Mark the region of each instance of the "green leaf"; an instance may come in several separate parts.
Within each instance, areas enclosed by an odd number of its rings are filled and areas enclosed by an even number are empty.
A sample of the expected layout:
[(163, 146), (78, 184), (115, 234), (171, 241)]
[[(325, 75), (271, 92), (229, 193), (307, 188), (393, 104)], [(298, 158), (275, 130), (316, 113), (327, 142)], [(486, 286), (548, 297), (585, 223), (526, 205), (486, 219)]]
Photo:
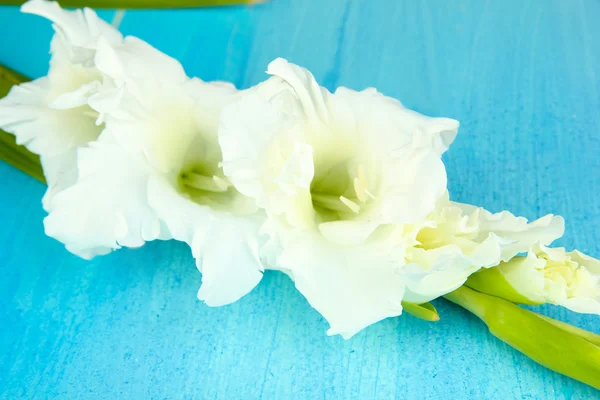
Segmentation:
[(403, 311), (418, 318), (428, 321), (438, 321), (440, 318), (438, 313), (434, 306), (430, 303), (417, 304), (408, 302), (402, 302)]
[[(234, 5), (249, 5), (264, 2), (261, 0), (58, 0), (59, 4), (63, 7), (78, 8), (84, 7), (97, 8), (123, 9), (162, 8), (179, 8), (202, 7), (227, 6)], [(25, 0), (0, 0), (0, 5), (20, 5), (26, 2)]]
[(600, 390), (600, 347), (595, 344), (597, 335), (524, 309), (508, 301), (489, 295), (481, 293), (464, 286), (444, 296), (448, 300), (457, 304), (470, 311), (484, 321), (493, 335), (547, 368), (587, 384)]
[[(16, 144), (15, 136), (4, 131), (0, 130), (0, 158), (45, 184), (45, 180), (39, 157), (29, 151), (23, 146)], [(20, 74), (1, 65), (0, 66), (0, 98), (5, 96), (9, 91), (12, 86), (28, 81), (29, 79)]]

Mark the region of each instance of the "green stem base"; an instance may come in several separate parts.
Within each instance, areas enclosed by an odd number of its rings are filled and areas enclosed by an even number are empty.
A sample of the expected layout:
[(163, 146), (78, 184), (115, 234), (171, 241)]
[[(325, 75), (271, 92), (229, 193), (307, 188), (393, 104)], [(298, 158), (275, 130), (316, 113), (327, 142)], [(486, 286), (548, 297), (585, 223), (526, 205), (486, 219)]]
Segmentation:
[(597, 335), (524, 309), (508, 301), (492, 296), (481, 293), (464, 286), (444, 296), (448, 300), (468, 310), (484, 321), (493, 335), (547, 368), (587, 384), (600, 390), (600, 348), (595, 344), (598, 339)]

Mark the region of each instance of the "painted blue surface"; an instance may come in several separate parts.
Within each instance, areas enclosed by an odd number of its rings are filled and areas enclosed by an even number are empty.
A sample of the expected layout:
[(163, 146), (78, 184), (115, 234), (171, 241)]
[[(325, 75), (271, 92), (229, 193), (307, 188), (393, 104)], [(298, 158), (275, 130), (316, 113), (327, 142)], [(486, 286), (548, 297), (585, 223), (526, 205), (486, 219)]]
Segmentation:
[[(594, 389), (546, 370), (492, 337), (476, 318), (441, 299), (435, 302), (443, 319), (434, 325), (406, 316), (377, 323), (348, 341), (325, 335), (326, 323), (300, 296), (286, 277), (270, 272), (252, 293), (234, 305), (211, 309), (195, 299), (201, 280), (186, 245), (174, 242), (149, 244), (142, 249), (122, 251), (87, 263), (69, 254), (56, 242), (43, 235), (41, 202), (44, 186), (0, 162), (0, 399), (188, 399), (192, 398), (245, 399), (377, 399), (400, 398), (579, 399), (600, 398)], [(445, 157), (451, 193), (455, 199), (535, 218), (551, 212), (566, 216), (566, 233), (560, 244), (600, 257), (600, 156), (600, 23), (599, 1), (367, 1), (275, 0), (261, 7), (205, 10), (127, 12), (122, 24), (123, 32), (139, 36), (182, 61), (188, 73), (207, 80), (225, 79), (245, 88), (262, 80), (268, 62), (279, 55), (309, 68), (329, 89), (341, 84), (358, 89), (373, 85), (422, 113), (456, 118), (463, 122), (458, 138)], [(46, 73), (51, 26), (39, 17), (20, 15), (15, 8), (0, 8), (0, 61), (36, 78)], [(599, 317), (581, 316), (552, 306), (541, 309), (550, 316), (599, 332)]]

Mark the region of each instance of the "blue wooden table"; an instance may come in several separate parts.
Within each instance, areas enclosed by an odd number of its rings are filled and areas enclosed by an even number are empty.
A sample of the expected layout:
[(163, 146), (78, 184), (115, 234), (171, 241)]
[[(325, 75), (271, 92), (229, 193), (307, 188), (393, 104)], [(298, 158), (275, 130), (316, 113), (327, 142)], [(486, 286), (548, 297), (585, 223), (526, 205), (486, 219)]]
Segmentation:
[[(213, 399), (381, 399), (396, 398), (579, 399), (600, 398), (598, 391), (549, 371), (492, 337), (475, 317), (441, 299), (435, 302), (443, 320), (429, 324), (407, 315), (378, 323), (347, 341), (324, 335), (328, 325), (294, 288), (287, 276), (267, 272), (260, 286), (240, 301), (224, 308), (210, 308), (195, 299), (201, 280), (187, 246), (175, 242), (151, 243), (139, 250), (123, 250), (87, 263), (67, 253), (59, 243), (43, 235), (41, 202), (44, 186), (6, 164), (0, 162), (0, 398), (5, 399)], [(532, 219), (553, 212), (566, 217), (566, 234), (559, 244), (600, 257), (600, 23), (600, 2), (592, 0), (534, 1), (428, 1), (274, 0), (266, 5), (253, 7), (171, 11), (127, 11), (121, 26), (124, 33), (139, 36), (182, 62), (189, 75), (232, 81), (242, 89), (264, 80), (267, 63), (279, 55), (308, 68), (329, 89), (342, 85), (357, 89), (374, 86), (424, 114), (456, 118), (462, 123), (458, 138), (445, 157), (451, 194), (455, 200), (481, 205), (493, 211), (507, 209)], [(50, 24), (39, 17), (20, 15), (15, 7), (0, 7), (0, 62), (35, 78), (47, 72)], [(551, 306), (541, 308), (547, 314), (598, 333), (600, 317), (579, 315)], [(112, 11), (100, 14), (110, 21)]]

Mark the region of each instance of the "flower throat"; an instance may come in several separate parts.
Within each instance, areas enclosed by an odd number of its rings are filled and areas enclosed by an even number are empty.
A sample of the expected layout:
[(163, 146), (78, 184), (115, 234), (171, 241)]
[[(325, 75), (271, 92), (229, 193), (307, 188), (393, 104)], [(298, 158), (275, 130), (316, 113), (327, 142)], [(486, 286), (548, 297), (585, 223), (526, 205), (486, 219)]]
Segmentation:
[(311, 195), (312, 203), (317, 213), (325, 220), (333, 220), (348, 219), (355, 215), (360, 213), (374, 197), (372, 193), (368, 190), (368, 184), (363, 165), (358, 166), (356, 174), (350, 174), (347, 163), (341, 163), (329, 169), (325, 173), (315, 174), (315, 178), (311, 185)]

